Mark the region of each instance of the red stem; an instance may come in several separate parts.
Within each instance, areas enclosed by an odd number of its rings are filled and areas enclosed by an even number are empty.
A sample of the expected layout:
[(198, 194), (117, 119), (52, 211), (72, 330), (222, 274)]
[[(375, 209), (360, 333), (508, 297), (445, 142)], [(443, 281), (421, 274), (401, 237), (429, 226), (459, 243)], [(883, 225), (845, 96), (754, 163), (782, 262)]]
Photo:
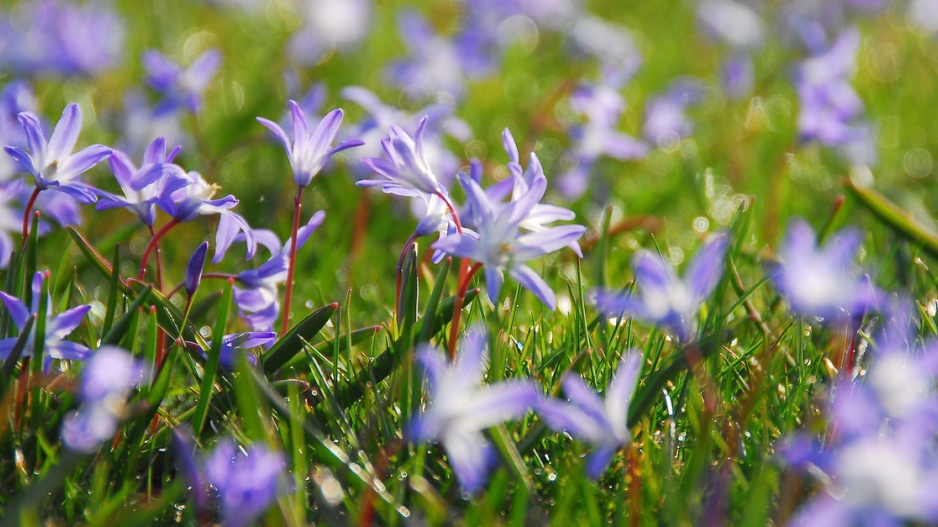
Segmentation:
[[(155, 247), (156, 255), (156, 280), (157, 289), (162, 293), (162, 271), (161, 254), (161, 250), (158, 243)], [(152, 225), (148, 226), (151, 236), (151, 240), (155, 235), (154, 230)]]
[(147, 262), (151, 253), (158, 243), (161, 238), (170, 230), (179, 223), (179, 219), (173, 218), (151, 237), (151, 239), (147, 245), (141, 259), (140, 268), (138, 272), (138, 280), (144, 280), (147, 268)]
[(291, 246), (289, 257), (288, 274), (287, 278), (281, 327), (281, 335), (285, 335), (289, 328), (289, 319), (295, 268), (297, 237), (299, 226), (301, 211), (301, 202), (304, 187), (299, 186), (296, 196), (292, 229)]
[(23, 218), (22, 234), (23, 238), (23, 246), (25, 247), (27, 238), (29, 233), (29, 220), (32, 209), (38, 196), (41, 191), (40, 187), (35, 187), (26, 205)]
[(468, 259), (460, 259), (460, 277), (458, 283), (456, 299), (454, 305), (453, 317), (451, 323), (450, 334), (448, 346), (448, 350), (450, 359), (454, 360), (456, 356), (456, 347), (459, 330), (461, 314), (469, 284), (476, 273), (482, 266), (482, 263), (477, 263), (470, 269)]

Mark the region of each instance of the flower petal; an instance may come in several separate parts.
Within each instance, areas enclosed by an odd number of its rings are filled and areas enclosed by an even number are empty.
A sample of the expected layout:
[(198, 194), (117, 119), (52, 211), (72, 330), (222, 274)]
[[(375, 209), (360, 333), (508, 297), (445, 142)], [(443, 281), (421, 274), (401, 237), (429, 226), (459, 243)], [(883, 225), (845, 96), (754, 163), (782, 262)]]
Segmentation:
[(72, 103), (66, 106), (59, 121), (56, 125), (48, 144), (47, 151), (47, 162), (51, 162), (55, 161), (62, 162), (73, 151), (82, 127), (83, 118), (80, 108), (77, 104)]

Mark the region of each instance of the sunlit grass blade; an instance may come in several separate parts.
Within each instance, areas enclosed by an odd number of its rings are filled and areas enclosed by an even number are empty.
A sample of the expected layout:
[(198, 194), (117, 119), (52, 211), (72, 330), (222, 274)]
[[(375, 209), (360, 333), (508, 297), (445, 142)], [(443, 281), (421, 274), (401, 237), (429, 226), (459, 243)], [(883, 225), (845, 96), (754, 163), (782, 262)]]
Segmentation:
[(233, 294), (233, 280), (230, 280), (221, 301), (212, 335), (212, 340), (206, 363), (203, 370), (203, 375), (201, 383), (198, 402), (192, 420), (194, 434), (197, 438), (201, 435), (208, 411), (212, 396), (216, 373), (220, 362), (220, 356), (229, 317)]
[(311, 313), (278, 340), (262, 358), (264, 373), (269, 376), (275, 373), (295, 356), (301, 353), (306, 343), (312, 340), (327, 323), (338, 308), (338, 303), (332, 303)]

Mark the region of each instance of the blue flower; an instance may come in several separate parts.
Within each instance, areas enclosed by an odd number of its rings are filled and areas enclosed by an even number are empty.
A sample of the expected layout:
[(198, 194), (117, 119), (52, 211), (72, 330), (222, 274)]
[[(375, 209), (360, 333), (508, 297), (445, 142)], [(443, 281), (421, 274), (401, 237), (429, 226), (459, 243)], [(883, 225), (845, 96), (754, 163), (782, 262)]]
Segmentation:
[(381, 142), (388, 159), (376, 158), (365, 158), (363, 163), (385, 179), (359, 181), (355, 184), (362, 187), (378, 186), (386, 193), (410, 197), (423, 197), (429, 200), (429, 196), (441, 194), (448, 197), (446, 190), (439, 182), (431, 167), (424, 148), (424, 136), (429, 118), (425, 115), (419, 123), (413, 139), (403, 129), (395, 125), (390, 126), (389, 136)]
[(536, 410), (551, 429), (567, 432), (578, 438), (593, 444), (596, 448), (587, 462), (586, 471), (591, 478), (596, 479), (606, 470), (614, 454), (631, 441), (631, 434), (627, 424), (629, 405), (636, 386), (641, 368), (642, 356), (640, 352), (630, 352), (623, 357), (617, 370), (609, 385), (604, 399), (600, 399), (596, 393), (584, 384), (577, 374), (568, 374), (562, 382), (565, 394), (570, 399), (569, 403), (554, 399), (541, 400), (537, 405)]
[(450, 363), (439, 349), (425, 348), (418, 352), (418, 359), (424, 370), (429, 386), (429, 406), (408, 425), (407, 436), (412, 441), (438, 440), (442, 445), (459, 482), (465, 491), (472, 492), (484, 486), (488, 471), (494, 461), (494, 452), (490, 443), (483, 437), (482, 430), (505, 421), (521, 417), (536, 403), (540, 396), (536, 385), (530, 380), (512, 380), (486, 386), (481, 385), (485, 369), (485, 351), (487, 336), (482, 329), (474, 328), (464, 337), (455, 362)]
[[(67, 360), (83, 360), (90, 354), (91, 350), (80, 344), (63, 340), (67, 336), (80, 324), (91, 307), (90, 305), (83, 305), (68, 310), (51, 318), (52, 301), (47, 301), (47, 320), (45, 328), (46, 333), (42, 337), (42, 347), (44, 358), (44, 364), (47, 368), (52, 359)], [(4, 292), (0, 292), (0, 298), (18, 329), (22, 329), (30, 315), (37, 314), (45, 275), (41, 272), (36, 272), (31, 283), (32, 306), (28, 307), (20, 300)], [(35, 351), (37, 326), (33, 324), (23, 352), (23, 356), (31, 356)], [(0, 360), (5, 359), (13, 349), (17, 336), (0, 340)]]
[(127, 155), (120, 151), (114, 150), (109, 160), (110, 167), (124, 194), (124, 198), (102, 190), (95, 190), (99, 197), (96, 210), (105, 210), (118, 207), (125, 207), (136, 213), (145, 225), (152, 227), (156, 219), (156, 209), (159, 201), (168, 199), (172, 193), (188, 185), (190, 181), (182, 176), (181, 168), (171, 163), (182, 147), (178, 146), (167, 152), (165, 138), (159, 137), (150, 144), (144, 153), (142, 166), (138, 169)]
[(782, 261), (771, 277), (777, 288), (786, 298), (794, 312), (807, 316), (836, 321), (857, 316), (878, 305), (879, 294), (867, 278), (858, 276), (852, 269), (852, 263), (861, 239), (861, 232), (856, 229), (844, 229), (832, 235), (822, 249), (818, 247), (814, 231), (804, 220), (796, 219), (791, 221), (779, 255)]
[(289, 101), (292, 115), (293, 135), (292, 143), (283, 129), (275, 122), (259, 117), (258, 121), (274, 133), (281, 142), (289, 158), (296, 185), (301, 188), (308, 186), (314, 176), (318, 174), (326, 161), (336, 153), (349, 148), (360, 146), (365, 143), (357, 139), (348, 139), (333, 147), (330, 146), (335, 139), (344, 116), (342, 109), (336, 109), (328, 113), (319, 123), (313, 132), (309, 131), (305, 115), (300, 107), (294, 100)]
[(282, 453), (270, 451), (264, 444), (254, 444), (246, 450), (240, 450), (230, 439), (222, 439), (203, 463), (207, 482), (216, 488), (223, 525), (227, 527), (238, 527), (250, 525), (272, 504), (282, 490), (281, 477), (286, 468), (286, 461)]
[(123, 349), (112, 346), (103, 346), (96, 350), (84, 364), (82, 371), (78, 395), (82, 403), (78, 409), (64, 417), (61, 432), (64, 444), (73, 450), (88, 453), (94, 452), (105, 441), (113, 437), (126, 413), (126, 401), (128, 393), (143, 382), (146, 370), (143, 364)]
[(556, 309), (556, 296), (543, 279), (524, 262), (563, 248), (576, 241), (587, 229), (579, 225), (546, 226), (535, 232), (521, 232), (522, 224), (526, 220), (530, 226), (532, 212), (546, 191), (547, 178), (535, 178), (526, 192), (507, 204), (493, 203), (475, 180), (465, 174), (459, 174), (459, 180), (465, 190), (469, 209), (469, 223), (477, 229), (477, 233), (466, 232), (450, 234), (442, 237), (434, 244), (433, 248), (458, 257), (468, 258), (483, 265), (489, 299), (497, 303), (506, 272), (551, 309)]
[[(276, 320), (280, 310), (279, 296), (277, 292), (277, 284), (283, 283), (287, 277), (291, 240), (289, 240), (268, 260), (257, 268), (243, 271), (236, 276), (237, 284), (233, 292), (235, 302), (242, 317), (252, 329), (259, 331), (268, 331)], [(325, 219), (325, 212), (319, 211), (311, 217), (307, 224), (299, 229), (297, 236), (297, 251), (304, 243)], [(267, 246), (274, 242), (279, 246), (279, 240), (269, 240)]]
[(648, 251), (639, 252), (632, 258), (639, 295), (607, 291), (598, 291), (596, 297), (597, 309), (610, 314), (624, 313), (671, 328), (682, 340), (689, 338), (693, 332), (695, 316), (704, 300), (711, 294), (719, 282), (724, 268), (724, 258), (729, 242), (728, 235), (720, 234), (702, 247), (689, 264), (683, 279), (678, 277), (672, 265), (658, 254)]
[(801, 140), (806, 142), (815, 141), (826, 146), (835, 147), (847, 160), (856, 164), (873, 164), (876, 160), (876, 146), (870, 126), (862, 120), (864, 109), (862, 100), (850, 84), (850, 79), (856, 67), (855, 58), (860, 45), (860, 32), (856, 27), (844, 31), (829, 48), (803, 61), (798, 67), (795, 83), (801, 106), (798, 119), (798, 127)]
[(110, 148), (98, 144), (89, 146), (73, 154), (82, 125), (82, 114), (78, 105), (73, 103), (66, 106), (48, 142), (37, 115), (27, 112), (19, 113), (18, 118), (26, 134), (29, 153), (17, 146), (6, 146), (5, 150), (23, 170), (33, 176), (36, 188), (40, 190), (51, 189), (66, 193), (83, 203), (93, 203), (97, 198), (91, 188), (77, 179), (83, 173), (110, 156), (112, 152)]
[(94, 75), (109, 70), (119, 64), (124, 48), (124, 27), (122, 20), (115, 11), (99, 2), (79, 3), (53, 0), (20, 3), (19, 9), (9, 13), (0, 14), (0, 61), (6, 69), (26, 74)]
[[(247, 258), (252, 258), (257, 245), (253, 234), (253, 230), (244, 218), (230, 210), (238, 204), (238, 200), (232, 195), (217, 199), (212, 199), (219, 188), (216, 184), (210, 184), (197, 172), (185, 172), (180, 169), (176, 174), (187, 183), (182, 187), (173, 183), (177, 190), (155, 197), (155, 203), (177, 222), (189, 222), (202, 215), (219, 214), (219, 220), (216, 236), (216, 247), (212, 262), (218, 263), (239, 234), (243, 234), (247, 243)], [(162, 178), (152, 183), (147, 179), (140, 181), (140, 185), (158, 184)]]
[(187, 270), (184, 285), (186, 292), (189, 297), (193, 296), (197, 290), (200, 283), (204, 266), (208, 246), (208, 242), (202, 242), (193, 254), (187, 266)]
[(142, 62), (146, 72), (146, 83), (163, 95), (163, 100), (156, 109), (157, 115), (173, 112), (181, 107), (193, 113), (197, 113), (201, 107), (203, 95), (221, 63), (222, 57), (218, 50), (210, 49), (194, 59), (188, 68), (184, 68), (169, 59), (156, 50), (148, 50), (143, 55)]

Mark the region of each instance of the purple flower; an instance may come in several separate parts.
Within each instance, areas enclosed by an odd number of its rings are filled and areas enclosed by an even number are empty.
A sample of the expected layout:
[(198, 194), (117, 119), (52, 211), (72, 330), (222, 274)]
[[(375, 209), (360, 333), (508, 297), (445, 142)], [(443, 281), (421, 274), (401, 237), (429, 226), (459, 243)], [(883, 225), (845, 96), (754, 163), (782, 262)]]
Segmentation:
[[(252, 258), (256, 249), (256, 243), (252, 229), (244, 218), (230, 209), (237, 205), (238, 201), (232, 194), (218, 199), (212, 199), (219, 188), (217, 185), (207, 183), (198, 172), (186, 172), (181, 169), (175, 173), (188, 182), (167, 195), (156, 198), (156, 204), (177, 222), (189, 222), (202, 215), (219, 214), (219, 220), (216, 236), (216, 248), (212, 263), (218, 263), (239, 234), (243, 234), (247, 243), (247, 259)], [(140, 185), (154, 184), (148, 183), (149, 179), (140, 180)]]
[(223, 60), (219, 50), (209, 49), (194, 59), (188, 68), (184, 68), (157, 51), (151, 50), (145, 52), (142, 59), (146, 74), (146, 83), (163, 96), (163, 100), (156, 110), (157, 114), (170, 113), (181, 107), (195, 114), (200, 110), (204, 93)]
[(423, 140), (429, 118), (425, 115), (420, 121), (413, 139), (402, 129), (394, 124), (390, 128), (390, 136), (381, 142), (388, 159), (374, 158), (367, 158), (363, 160), (366, 166), (385, 179), (372, 180), (368, 179), (355, 183), (362, 187), (378, 186), (386, 193), (410, 197), (427, 197), (437, 194), (448, 195), (444, 187), (438, 182), (425, 153)]
[(802, 141), (816, 141), (826, 146), (836, 147), (850, 161), (856, 164), (873, 164), (876, 159), (875, 143), (868, 125), (862, 121), (863, 102), (849, 82), (855, 69), (855, 57), (860, 45), (860, 32), (856, 27), (843, 32), (830, 48), (802, 62), (797, 69), (796, 86), (801, 106), (798, 122), (799, 133)]
[(546, 227), (536, 232), (521, 233), (521, 223), (530, 218), (533, 207), (539, 203), (546, 190), (547, 178), (538, 178), (534, 180), (525, 194), (505, 205), (493, 203), (475, 180), (464, 174), (460, 174), (459, 179), (466, 193), (471, 223), (477, 229), (478, 235), (468, 232), (451, 234), (440, 238), (432, 247), (449, 254), (464, 258), (469, 258), (483, 265), (485, 274), (489, 299), (497, 303), (506, 272), (548, 306), (552, 310), (556, 308), (556, 298), (554, 293), (542, 278), (524, 262), (568, 246), (582, 235), (587, 228), (577, 225)]
[(408, 9), (398, 17), (398, 30), (408, 52), (408, 57), (397, 61), (391, 65), (388, 72), (392, 81), (403, 88), (410, 96), (425, 97), (435, 97), (441, 94), (451, 99), (461, 99), (465, 93), (466, 79), (486, 74), (490, 63), (472, 39), (452, 41), (437, 34), (423, 15), (414, 10)]
[(782, 261), (771, 277), (779, 291), (785, 296), (793, 311), (802, 315), (837, 321), (858, 316), (868, 310), (876, 307), (878, 303), (878, 292), (866, 277), (860, 277), (850, 269), (861, 239), (861, 232), (856, 229), (844, 229), (832, 235), (823, 248), (818, 248), (815, 233), (804, 220), (796, 219), (790, 222), (780, 255)]
[(643, 128), (643, 134), (647, 140), (664, 148), (672, 147), (691, 135), (693, 130), (693, 124), (686, 114), (687, 107), (698, 102), (703, 94), (703, 86), (699, 81), (688, 79), (679, 79), (662, 95), (649, 102), (645, 112), (645, 122)]
[(795, 467), (809, 470), (821, 483), (821, 491), (797, 513), (793, 523), (797, 525), (899, 525), (905, 522), (932, 524), (938, 521), (938, 504), (931, 490), (938, 482), (938, 460), (932, 447), (937, 432), (935, 419), (919, 415), (892, 422), (879, 413), (876, 398), (863, 386), (844, 381), (837, 385), (829, 408), (830, 426), (838, 432), (822, 444), (800, 434), (789, 439), (781, 451), (787, 462)]
[[(226, 335), (223, 335), (219, 358), (221, 364), (232, 371), (236, 366), (238, 356), (243, 354), (252, 366), (257, 364), (257, 356), (247, 351), (253, 348), (270, 345), (276, 340), (277, 334), (271, 331), (257, 331), (253, 332), (244, 332)], [(206, 358), (209, 350), (200, 350)], [(207, 346), (211, 349), (211, 342), (207, 342)]]
[(73, 450), (88, 453), (94, 452), (105, 441), (113, 437), (126, 413), (126, 401), (128, 393), (143, 382), (146, 369), (143, 364), (123, 349), (112, 346), (103, 346), (92, 353), (83, 366), (78, 396), (82, 403), (79, 409), (67, 415), (63, 421), (61, 433), (64, 444)]
[(595, 450), (587, 462), (586, 470), (589, 477), (596, 479), (605, 471), (615, 453), (631, 442), (631, 433), (627, 425), (629, 405), (637, 383), (642, 363), (642, 353), (631, 351), (623, 357), (603, 400), (587, 386), (577, 374), (566, 375), (562, 383), (565, 394), (570, 399), (569, 403), (554, 399), (541, 400), (535, 409), (551, 429), (567, 432), (595, 446)]
[(565, 154), (566, 162), (573, 165), (560, 179), (559, 186), (564, 195), (570, 198), (577, 198), (585, 192), (590, 182), (593, 164), (603, 156), (621, 160), (639, 159), (647, 155), (649, 148), (645, 142), (618, 131), (618, 124), (625, 107), (625, 102), (619, 91), (629, 77), (618, 76), (614, 79), (609, 78), (600, 83), (580, 86), (570, 97), (570, 106), (573, 111), (585, 117), (585, 122), (571, 126), (569, 131), (573, 144), (569, 152)]
[(319, 123), (313, 133), (309, 132), (306, 119), (298, 104), (289, 100), (292, 114), (293, 134), (293, 140), (292, 144), (287, 135), (279, 125), (272, 121), (258, 117), (258, 121), (274, 133), (282, 143), (289, 158), (296, 185), (301, 188), (306, 187), (322, 168), (324, 163), (337, 152), (365, 144), (357, 139), (348, 139), (333, 147), (329, 148), (337, 134), (344, 115), (341, 109), (336, 109), (328, 113)]
[(536, 384), (528, 380), (511, 380), (487, 386), (481, 386), (485, 369), (485, 350), (487, 337), (483, 329), (473, 328), (463, 338), (455, 363), (450, 363), (439, 349), (423, 348), (418, 353), (418, 359), (424, 370), (429, 386), (430, 405), (408, 425), (407, 435), (411, 441), (439, 440), (462, 487), (470, 493), (484, 486), (488, 471), (494, 460), (494, 451), (482, 433), (484, 429), (524, 415), (540, 399)]
[[(84, 305), (72, 308), (52, 318), (52, 302), (47, 296), (47, 319), (44, 334), (41, 338), (44, 358), (44, 366), (48, 367), (52, 359), (65, 360), (81, 360), (87, 358), (92, 351), (80, 344), (63, 340), (67, 336), (77, 327), (90, 309), (91, 305)], [(4, 292), (0, 292), (0, 298), (17, 328), (22, 329), (30, 315), (38, 313), (45, 275), (41, 272), (36, 272), (32, 280), (31, 289), (32, 306), (28, 307), (20, 300)], [(35, 350), (37, 325), (33, 324), (23, 352), (23, 356), (32, 356)], [(0, 359), (5, 359), (13, 349), (17, 336), (0, 340)]]
[(205, 459), (204, 468), (207, 481), (216, 489), (223, 524), (227, 527), (238, 527), (252, 525), (259, 516), (270, 507), (282, 490), (281, 477), (286, 468), (286, 461), (282, 453), (270, 451), (264, 444), (254, 444), (246, 450), (240, 449), (229, 439), (224, 439), (215, 446), (214, 451)]
[(7, 68), (20, 73), (31, 74), (94, 75), (108, 70), (118, 65), (124, 49), (124, 33), (123, 22), (114, 11), (98, 2), (79, 4), (54, 0), (46, 0), (35, 2), (23, 2), (17, 11), (0, 15), (0, 62)]
[(96, 210), (105, 210), (117, 207), (125, 207), (136, 213), (145, 225), (152, 227), (155, 221), (157, 204), (162, 200), (166, 200), (174, 192), (188, 185), (190, 181), (184, 177), (179, 167), (171, 164), (181, 147), (177, 146), (167, 153), (165, 138), (159, 137), (150, 144), (144, 153), (142, 166), (138, 169), (125, 153), (114, 149), (109, 160), (110, 167), (124, 194), (122, 197), (100, 190), (94, 190), (100, 196), (96, 206)]
[[(446, 187), (463, 162), (445, 147), (440, 138), (445, 134), (463, 143), (471, 139), (471, 129), (464, 121), (452, 115), (454, 108), (454, 104), (442, 103), (432, 104), (410, 113), (383, 103), (380, 99), (367, 89), (357, 86), (343, 88), (341, 95), (364, 109), (368, 115), (353, 127), (352, 136), (360, 138), (366, 142), (362, 147), (348, 152), (351, 161), (382, 155), (382, 139), (389, 137), (391, 126), (397, 126), (409, 134), (415, 135), (423, 116), (427, 117), (427, 125), (422, 137), (422, 151), (427, 163), (442, 185)], [(363, 164), (351, 163), (350, 168), (365, 177), (371, 169)]]
[[(38, 107), (33, 91), (29, 84), (20, 80), (14, 80), (6, 85), (0, 93), (0, 144), (23, 148), (27, 147), (27, 138), (17, 119), (18, 115), (23, 112), (34, 112)], [(18, 168), (12, 158), (5, 156), (0, 156), (0, 181), (7, 181), (16, 176)]]
[(51, 189), (66, 193), (83, 203), (92, 203), (97, 199), (90, 187), (78, 180), (78, 176), (110, 156), (112, 152), (110, 148), (98, 144), (89, 146), (73, 154), (82, 125), (82, 114), (78, 105), (73, 103), (66, 106), (61, 117), (48, 141), (37, 116), (28, 112), (19, 113), (18, 118), (26, 134), (29, 153), (16, 146), (6, 146), (5, 150), (16, 162), (22, 170), (32, 175), (39, 190)]
[[(291, 242), (289, 238), (279, 251), (256, 269), (243, 271), (236, 276), (238, 286), (234, 287), (233, 296), (241, 316), (252, 329), (259, 331), (269, 331), (276, 320), (280, 310), (279, 296), (277, 290), (277, 284), (283, 283), (287, 277)], [(297, 236), (297, 251), (325, 219), (325, 212), (319, 211), (311, 217), (307, 224), (299, 229)]]
[(624, 313), (661, 324), (675, 332), (680, 339), (685, 340), (693, 334), (695, 316), (704, 300), (708, 298), (719, 282), (723, 272), (725, 254), (729, 245), (729, 237), (721, 233), (703, 246), (688, 265), (683, 278), (678, 277), (672, 265), (658, 254), (648, 251), (638, 252), (633, 259), (638, 295), (608, 291), (597, 291), (596, 300), (598, 309), (609, 314)]
[(197, 290), (200, 283), (204, 266), (208, 246), (208, 242), (202, 242), (197, 248), (190, 259), (188, 265), (184, 285), (186, 292), (189, 297), (193, 296)]

